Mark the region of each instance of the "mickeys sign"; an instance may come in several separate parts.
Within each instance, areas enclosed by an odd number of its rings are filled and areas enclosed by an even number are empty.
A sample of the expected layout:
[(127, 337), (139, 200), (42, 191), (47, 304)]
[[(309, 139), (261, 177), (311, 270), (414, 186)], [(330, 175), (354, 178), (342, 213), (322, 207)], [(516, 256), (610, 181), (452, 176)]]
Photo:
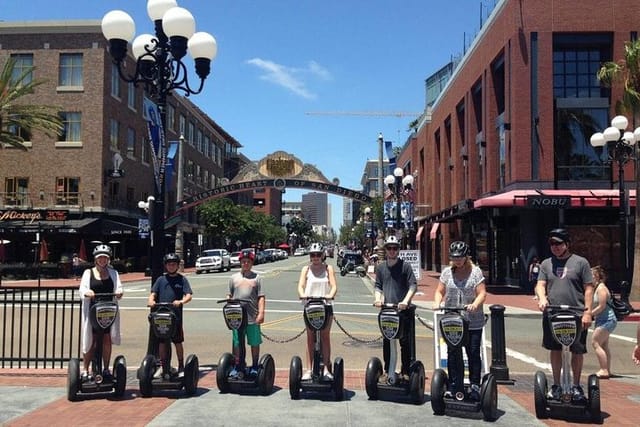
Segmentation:
[(286, 188), (301, 189), (330, 193), (367, 203), (371, 202), (370, 196), (360, 192), (339, 186), (339, 180), (335, 177), (331, 183), (314, 165), (303, 163), (293, 155), (282, 151), (278, 151), (254, 163), (250, 163), (244, 166), (233, 180), (225, 184), (190, 197), (180, 201), (176, 207), (177, 210), (182, 210), (202, 203), (209, 199), (223, 197), (229, 194), (260, 188), (267, 188), (272, 187), (281, 191)]

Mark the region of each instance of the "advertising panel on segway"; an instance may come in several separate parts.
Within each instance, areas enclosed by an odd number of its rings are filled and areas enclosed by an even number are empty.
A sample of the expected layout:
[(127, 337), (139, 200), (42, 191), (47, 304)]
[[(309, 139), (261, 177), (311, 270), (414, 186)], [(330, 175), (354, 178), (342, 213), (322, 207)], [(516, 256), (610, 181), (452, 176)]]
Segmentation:
[(80, 361), (77, 357), (70, 359), (68, 367), (67, 384), (67, 396), (69, 401), (76, 401), (79, 396), (100, 393), (107, 393), (112, 394), (116, 397), (123, 397), (126, 385), (126, 362), (124, 356), (120, 355), (115, 358), (111, 375), (103, 364), (103, 346), (104, 336), (110, 333), (110, 329), (116, 320), (119, 312), (118, 304), (115, 299), (120, 294), (112, 293), (94, 293), (90, 301), (89, 316), (90, 326), (93, 332), (93, 357), (90, 363), (90, 369), (87, 375), (80, 376)]
[(550, 395), (546, 374), (542, 371), (536, 371), (534, 378), (534, 398), (536, 418), (545, 419), (551, 417), (564, 419), (569, 418), (580, 418), (589, 417), (591, 421), (598, 423), (602, 421), (601, 413), (599, 380), (596, 374), (588, 375), (588, 387), (587, 396), (576, 399), (571, 390), (573, 383), (571, 365), (571, 347), (580, 336), (582, 332), (582, 319), (583, 307), (564, 305), (548, 305), (545, 309), (549, 320), (547, 324), (554, 340), (562, 346), (562, 358), (559, 389), (556, 395)]
[(238, 357), (236, 358), (233, 353), (226, 352), (220, 357), (216, 371), (216, 380), (217, 386), (221, 393), (227, 393), (235, 389), (251, 389), (256, 390), (263, 395), (268, 395), (272, 393), (275, 376), (275, 363), (273, 357), (267, 353), (261, 356), (258, 362), (258, 366), (253, 369), (246, 365), (246, 344), (247, 310), (246, 306), (251, 301), (247, 299), (236, 299), (230, 298), (217, 301), (225, 304), (223, 308), (223, 317), (228, 330), (237, 331), (239, 343), (237, 347)]
[(333, 378), (323, 375), (325, 368), (322, 355), (322, 332), (327, 326), (329, 319), (327, 312), (327, 298), (321, 298), (305, 297), (304, 302), (303, 317), (307, 327), (314, 332), (314, 339), (313, 356), (311, 377), (303, 379), (302, 370), (302, 360), (298, 355), (291, 358), (289, 374), (289, 383), (290, 395), (292, 399), (300, 399), (301, 392), (332, 393), (336, 401), (344, 399), (344, 360), (340, 357), (336, 357), (333, 363)]
[[(416, 404), (422, 404), (424, 400), (425, 370), (421, 360), (416, 360), (415, 351), (415, 306), (411, 305), (404, 310), (400, 311), (397, 304), (386, 303), (381, 305), (378, 317), (378, 324), (384, 340), (389, 342), (389, 359), (388, 375), (384, 375), (383, 362), (377, 357), (372, 357), (367, 364), (365, 375), (366, 392), (370, 399), (377, 400), (384, 393), (407, 396)], [(398, 358), (398, 344), (401, 339), (408, 339), (410, 355), (409, 360), (408, 375), (403, 375), (397, 372)], [(403, 331), (409, 331), (405, 338)], [(405, 322), (410, 322), (405, 327)]]
[[(431, 382), (431, 405), (435, 415), (444, 415), (447, 410), (454, 412), (482, 413), (484, 421), (494, 421), (497, 417), (497, 402), (498, 398), (497, 383), (495, 377), (492, 373), (485, 373), (482, 377), (480, 391), (472, 390), (471, 385), (466, 383), (454, 393), (449, 391), (450, 381), (448, 373), (439, 366), (434, 372)], [(466, 316), (466, 309), (462, 307), (443, 307), (441, 312), (434, 312), (434, 348), (438, 349), (440, 338), (445, 341), (447, 352), (457, 352), (469, 345), (469, 322)], [(483, 332), (481, 343), (482, 371), (486, 372), (486, 352)], [(435, 362), (438, 367), (441, 358), (436, 349)], [(458, 363), (458, 369), (464, 369), (464, 363)], [(458, 354), (462, 360), (462, 353)]]

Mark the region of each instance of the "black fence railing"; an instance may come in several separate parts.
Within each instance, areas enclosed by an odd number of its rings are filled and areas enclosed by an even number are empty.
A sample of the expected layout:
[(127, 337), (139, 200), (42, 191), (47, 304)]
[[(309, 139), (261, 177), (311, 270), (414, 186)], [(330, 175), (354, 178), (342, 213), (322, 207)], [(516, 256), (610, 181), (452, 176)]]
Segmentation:
[(77, 292), (77, 286), (67, 287), (47, 288), (23, 286), (9, 286), (2, 284), (0, 288), (0, 317), (2, 321), (0, 332), (0, 368), (63, 368), (71, 357), (79, 357), (80, 351), (81, 324), (80, 301)]

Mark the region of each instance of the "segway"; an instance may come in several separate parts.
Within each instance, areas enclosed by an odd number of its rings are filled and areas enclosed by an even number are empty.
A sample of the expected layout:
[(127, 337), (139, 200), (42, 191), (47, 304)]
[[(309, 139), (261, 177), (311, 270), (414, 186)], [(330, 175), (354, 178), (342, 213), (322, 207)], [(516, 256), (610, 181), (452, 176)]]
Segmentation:
[[(388, 382), (380, 382), (383, 371), (383, 365), (380, 359), (376, 357), (372, 357), (367, 364), (365, 376), (365, 384), (368, 397), (373, 400), (377, 400), (382, 392), (407, 396), (416, 404), (422, 404), (424, 399), (425, 371), (422, 361), (416, 360), (415, 351), (415, 306), (411, 305), (405, 311), (409, 311), (409, 316), (402, 316), (396, 304), (383, 304), (378, 315), (378, 323), (383, 336), (390, 341), (390, 353)], [(409, 376), (408, 380), (396, 374), (395, 369), (397, 365), (398, 355), (397, 345), (402, 335), (403, 328), (401, 322), (410, 321), (410, 355)]]
[(546, 312), (549, 316), (549, 325), (551, 334), (555, 341), (562, 345), (561, 384), (560, 399), (548, 398), (548, 385), (545, 373), (541, 371), (536, 372), (534, 378), (534, 397), (536, 418), (545, 419), (551, 416), (558, 418), (573, 417), (582, 417), (586, 414), (590, 416), (591, 421), (598, 423), (602, 422), (601, 415), (599, 380), (596, 374), (588, 375), (587, 395), (584, 399), (574, 400), (571, 394), (572, 379), (571, 370), (571, 354), (570, 347), (581, 334), (582, 326), (581, 316), (576, 312), (582, 312), (585, 308), (566, 305), (547, 305)]
[(80, 358), (71, 358), (68, 365), (67, 386), (67, 396), (69, 401), (76, 401), (81, 394), (112, 393), (116, 397), (122, 397), (124, 393), (126, 384), (126, 362), (124, 356), (120, 355), (115, 358), (111, 377), (103, 377), (103, 360), (102, 356), (104, 335), (114, 322), (118, 314), (119, 307), (115, 299), (116, 293), (96, 293), (91, 303), (89, 317), (93, 330), (95, 345), (94, 355), (90, 365), (90, 372), (87, 379), (81, 379), (80, 374)]
[[(216, 372), (216, 383), (221, 393), (227, 393), (231, 391), (232, 387), (239, 388), (257, 389), (261, 394), (266, 396), (272, 393), (275, 376), (275, 363), (273, 357), (269, 354), (264, 354), (259, 358), (258, 375), (252, 376), (245, 362), (246, 352), (245, 344), (247, 320), (246, 306), (250, 301), (243, 299), (224, 299), (217, 302), (226, 304), (223, 308), (223, 316), (228, 329), (238, 331), (239, 341), (239, 359), (237, 363), (233, 354), (228, 352), (224, 353), (219, 360)], [(230, 375), (235, 367), (237, 375)]]
[(301, 391), (320, 393), (332, 393), (336, 401), (341, 401), (344, 397), (344, 360), (340, 357), (336, 357), (333, 364), (333, 379), (325, 379), (323, 375), (325, 366), (322, 359), (322, 348), (321, 331), (325, 329), (329, 320), (327, 313), (326, 298), (303, 298), (306, 299), (303, 312), (305, 324), (314, 331), (314, 343), (313, 362), (311, 379), (306, 380), (302, 380), (302, 359), (298, 356), (293, 356), (291, 360), (289, 372), (289, 388), (291, 399), (296, 400), (300, 398)]
[(184, 389), (187, 395), (191, 396), (196, 393), (199, 379), (199, 363), (197, 355), (191, 354), (186, 358), (183, 373), (171, 369), (171, 349), (172, 339), (177, 329), (177, 317), (175, 313), (173, 303), (167, 303), (156, 303), (153, 310), (148, 316), (151, 328), (157, 341), (164, 344), (166, 348), (166, 357), (162, 364), (159, 358), (159, 354), (147, 354), (141, 363), (138, 371), (138, 375), (140, 392), (143, 397), (151, 397), (154, 390), (180, 390)]
[[(496, 378), (492, 373), (485, 374), (482, 379), (480, 389), (480, 400), (470, 399), (470, 385), (465, 385), (463, 391), (451, 396), (445, 395), (449, 384), (448, 374), (444, 369), (438, 368), (434, 372), (431, 382), (431, 405), (435, 415), (444, 415), (447, 409), (454, 411), (474, 413), (482, 412), (484, 421), (493, 421), (497, 419), (497, 408), (498, 394)], [(465, 309), (460, 307), (443, 307), (444, 314), (440, 316), (438, 323), (439, 330), (447, 345), (447, 349), (460, 349), (468, 343), (469, 337), (469, 321), (464, 315)], [(437, 341), (434, 345), (438, 345)]]

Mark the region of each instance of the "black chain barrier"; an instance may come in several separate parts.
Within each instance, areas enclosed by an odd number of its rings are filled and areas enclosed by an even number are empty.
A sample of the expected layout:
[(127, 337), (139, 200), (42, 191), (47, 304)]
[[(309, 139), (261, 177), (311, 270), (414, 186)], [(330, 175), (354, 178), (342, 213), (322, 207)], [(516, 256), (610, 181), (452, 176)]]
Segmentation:
[(303, 329), (301, 332), (291, 338), (279, 340), (280, 339), (271, 338), (261, 331), (261, 336), (270, 342), (282, 344), (291, 342), (299, 338), (306, 330), (307, 329)]
[(417, 313), (415, 316), (417, 320), (421, 323), (428, 329), (432, 331), (434, 330), (433, 325), (428, 325)]
[(353, 340), (364, 344), (369, 344), (374, 343), (381, 340), (383, 338), (382, 335), (374, 339), (370, 340), (366, 340), (360, 339), (347, 332), (334, 315), (334, 321), (342, 331), (346, 335)]

